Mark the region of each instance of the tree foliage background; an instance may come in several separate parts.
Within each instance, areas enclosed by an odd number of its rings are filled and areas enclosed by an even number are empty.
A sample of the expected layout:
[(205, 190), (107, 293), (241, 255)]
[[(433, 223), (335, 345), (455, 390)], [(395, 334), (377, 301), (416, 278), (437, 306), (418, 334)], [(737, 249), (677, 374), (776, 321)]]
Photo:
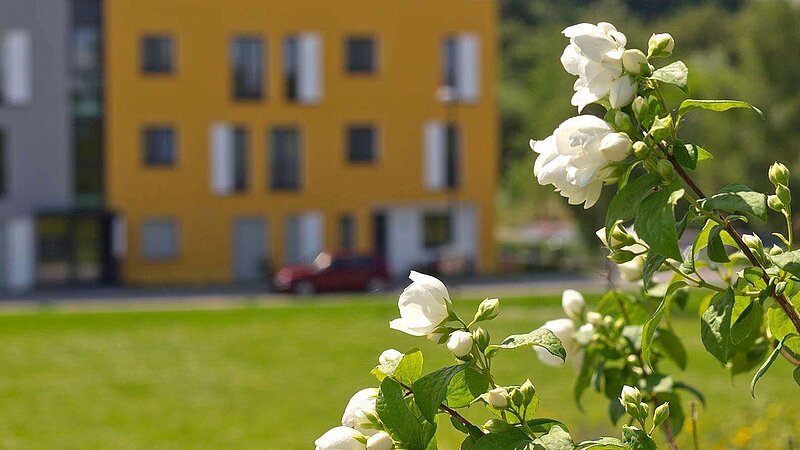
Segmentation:
[[(764, 122), (754, 114), (742, 111), (719, 114), (696, 114), (685, 125), (688, 137), (718, 155), (712, 170), (698, 170), (699, 183), (711, 193), (736, 179), (745, 179), (755, 189), (766, 188), (768, 166), (776, 160), (783, 160), (795, 174), (800, 175), (800, 12), (800, 2), (787, 0), (501, 0), (501, 48), (502, 54), (500, 104), (502, 113), (503, 181), (500, 198), (500, 221), (505, 224), (517, 224), (539, 219), (577, 217), (584, 240), (594, 239), (594, 230), (602, 226), (603, 205), (586, 211), (568, 206), (563, 198), (552, 194), (550, 187), (539, 186), (532, 175), (534, 156), (528, 145), (529, 138), (544, 139), (564, 120), (577, 114), (575, 108), (563, 99), (571, 97), (573, 78), (565, 73), (558, 60), (568, 41), (559, 33), (573, 23), (609, 21), (628, 36), (628, 48), (647, 49), (647, 40), (651, 32), (669, 32), (675, 37), (676, 49), (672, 59), (685, 61), (691, 68), (689, 83), (690, 97), (741, 99), (762, 108), (767, 118)], [(612, 189), (606, 189), (603, 201), (607, 202)]]

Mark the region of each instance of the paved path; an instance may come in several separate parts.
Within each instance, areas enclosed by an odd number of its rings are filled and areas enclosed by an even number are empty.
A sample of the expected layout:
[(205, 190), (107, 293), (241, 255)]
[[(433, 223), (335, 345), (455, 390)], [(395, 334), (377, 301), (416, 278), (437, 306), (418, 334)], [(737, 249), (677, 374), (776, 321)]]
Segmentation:
[[(14, 296), (0, 297), (0, 312), (9, 313), (46, 309), (69, 312), (139, 310), (223, 309), (247, 305), (272, 306), (281, 306), (302, 301), (290, 295), (269, 292), (262, 286), (217, 286), (213, 287), (172, 288), (86, 288), (41, 290)], [(603, 291), (604, 285), (601, 279), (586, 276), (554, 273), (541, 273), (528, 275), (493, 277), (483, 277), (472, 279), (444, 280), (454, 297), (476, 298), (558, 294), (565, 289), (572, 288), (587, 292)], [(396, 297), (408, 283), (399, 282), (381, 292), (363, 293), (326, 294), (316, 296), (315, 301), (334, 302), (359, 296), (384, 300), (387, 296)]]

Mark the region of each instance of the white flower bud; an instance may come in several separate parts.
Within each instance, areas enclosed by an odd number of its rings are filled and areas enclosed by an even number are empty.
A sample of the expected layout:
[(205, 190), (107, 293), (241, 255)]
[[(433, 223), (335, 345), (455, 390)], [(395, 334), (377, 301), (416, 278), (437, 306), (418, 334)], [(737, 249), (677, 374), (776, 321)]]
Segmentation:
[(568, 289), (562, 292), (562, 308), (568, 317), (580, 317), (582, 314), (585, 307), (585, 301), (583, 296), (577, 291), (573, 289)]
[(636, 75), (646, 75), (649, 71), (649, 67), (646, 55), (641, 50), (635, 49), (628, 49), (623, 54), (622, 60), (625, 70)]
[(763, 243), (761, 239), (757, 235), (753, 234), (742, 234), (742, 239), (746, 246), (752, 250), (760, 253), (763, 249)]
[(586, 317), (587, 322), (596, 325), (598, 325), (602, 323), (603, 318), (602, 314), (599, 313), (594, 311), (591, 311), (587, 312)]
[(379, 364), (384, 365), (397, 361), (403, 358), (404, 354), (395, 349), (387, 349), (380, 354), (379, 359)]
[(642, 96), (637, 96), (632, 103), (632, 108), (634, 112), (637, 117), (641, 117), (642, 113), (645, 111), (647, 104), (646, 100)]
[(487, 394), (487, 401), (489, 405), (497, 409), (502, 410), (508, 407), (508, 394), (504, 387), (499, 387), (489, 390)]
[(527, 405), (531, 403), (536, 393), (536, 388), (528, 378), (521, 386), (519, 389), (523, 396), (523, 404)]
[(466, 331), (458, 330), (451, 333), (447, 342), (447, 348), (457, 357), (462, 357), (467, 355), (471, 352), (473, 344), (473, 339), (472, 334)]
[(390, 322), (390, 328), (401, 331), (414, 336), (426, 336), (448, 319), (450, 313), (449, 306), (449, 294), (443, 283), (434, 277), (412, 271), (409, 277), (413, 283), (407, 287), (400, 296), (398, 304), (401, 317)]
[(476, 313), (474, 317), (475, 322), (481, 321), (490, 320), (497, 316), (499, 313), (499, 300), (496, 298), (487, 298), (480, 304)]
[(625, 385), (622, 390), (620, 399), (623, 405), (628, 404), (626, 403), (639, 404), (641, 401), (642, 397), (641, 393), (638, 388), (627, 385)]
[(788, 186), (789, 182), (789, 171), (785, 165), (776, 161), (769, 169), (769, 180), (775, 185), (781, 185)]
[(394, 443), (390, 436), (386, 432), (380, 431), (368, 439), (366, 445), (367, 450), (390, 450), (394, 448)]
[(653, 34), (648, 41), (648, 55), (656, 57), (665, 57), (671, 54), (675, 45), (673, 37), (668, 33), (661, 33), (657, 34)]
[(358, 439), (363, 439), (363, 436), (356, 430), (352, 428), (344, 426), (339, 426), (329, 430), (314, 442), (316, 450), (357, 450), (364, 449), (365, 445)]
[(655, 410), (653, 420), (653, 427), (655, 428), (661, 425), (665, 421), (666, 421), (669, 416), (670, 412), (669, 402), (665, 402), (657, 407)]
[(630, 138), (624, 133), (617, 132), (606, 135), (601, 141), (599, 151), (604, 157), (610, 161), (616, 162), (621, 161), (627, 157), (631, 153), (632, 142)]
[(376, 430), (367, 427), (372, 424), (368, 416), (376, 414), (376, 402), (378, 393), (378, 389), (374, 388), (367, 388), (355, 393), (346, 406), (342, 419), (342, 426), (353, 428), (366, 435), (374, 434)]

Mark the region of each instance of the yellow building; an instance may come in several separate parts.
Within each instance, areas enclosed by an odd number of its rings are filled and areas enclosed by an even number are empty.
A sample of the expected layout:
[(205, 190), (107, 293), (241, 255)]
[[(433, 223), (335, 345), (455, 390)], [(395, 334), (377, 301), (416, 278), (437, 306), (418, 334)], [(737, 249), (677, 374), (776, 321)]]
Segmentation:
[(496, 2), (489, 0), (407, 0), (391, 2), (371, 0), (107, 0), (105, 8), (107, 194), (109, 207), (125, 219), (119, 229), (122, 280), (129, 283), (216, 283), (259, 278), (265, 263), (274, 267), (307, 260), (321, 250), (351, 247), (361, 251), (383, 251), (395, 276), (445, 255), (458, 255), (472, 261), (480, 272), (494, 269), (493, 207), (498, 168), (497, 118), (494, 97), (494, 74), (496, 70)]

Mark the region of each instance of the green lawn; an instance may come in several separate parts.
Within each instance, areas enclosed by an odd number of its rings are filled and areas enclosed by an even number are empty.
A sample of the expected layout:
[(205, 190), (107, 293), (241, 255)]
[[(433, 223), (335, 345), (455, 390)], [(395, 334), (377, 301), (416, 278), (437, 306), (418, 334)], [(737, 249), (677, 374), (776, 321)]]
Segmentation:
[[(446, 350), (420, 338), (413, 338), (389, 329), (386, 323), (397, 315), (394, 299), (357, 297), (340, 301), (300, 302), (295, 306), (246, 306), (225, 310), (154, 312), (84, 313), (47, 312), (0, 315), (0, 448), (75, 448), (86, 449), (151, 448), (216, 448), (309, 449), (316, 437), (339, 422), (346, 400), (360, 388), (377, 384), (369, 373), (381, 351), (391, 346), (403, 350), (419, 345), (432, 365), (451, 362)], [(784, 448), (790, 429), (800, 429), (800, 408), (788, 365), (781, 360), (761, 383), (755, 401), (748, 394), (749, 377), (730, 380), (713, 359), (700, 350), (697, 319), (686, 315), (674, 321), (690, 347), (690, 367), (682, 378), (703, 388), (710, 401), (709, 409), (701, 413), (701, 430), (705, 448)], [(571, 400), (572, 368), (545, 368), (528, 349), (501, 355), (496, 363), (500, 383), (518, 383), (530, 376), (542, 398), (541, 415), (564, 419), (578, 438), (615, 433), (604, 416), (606, 403), (592, 392), (585, 397), (586, 414), (579, 413)], [(531, 330), (561, 312), (556, 298), (532, 298), (503, 301), (501, 315), (489, 328), (495, 340), (511, 333)], [(478, 301), (455, 301), (455, 308), (465, 316), (471, 315)], [(441, 449), (458, 448), (452, 431), (441, 439)], [(479, 422), (482, 416), (477, 406), (469, 415)], [(687, 433), (681, 436), (684, 448), (690, 448)], [(791, 420), (790, 426), (780, 427), (780, 420)]]

